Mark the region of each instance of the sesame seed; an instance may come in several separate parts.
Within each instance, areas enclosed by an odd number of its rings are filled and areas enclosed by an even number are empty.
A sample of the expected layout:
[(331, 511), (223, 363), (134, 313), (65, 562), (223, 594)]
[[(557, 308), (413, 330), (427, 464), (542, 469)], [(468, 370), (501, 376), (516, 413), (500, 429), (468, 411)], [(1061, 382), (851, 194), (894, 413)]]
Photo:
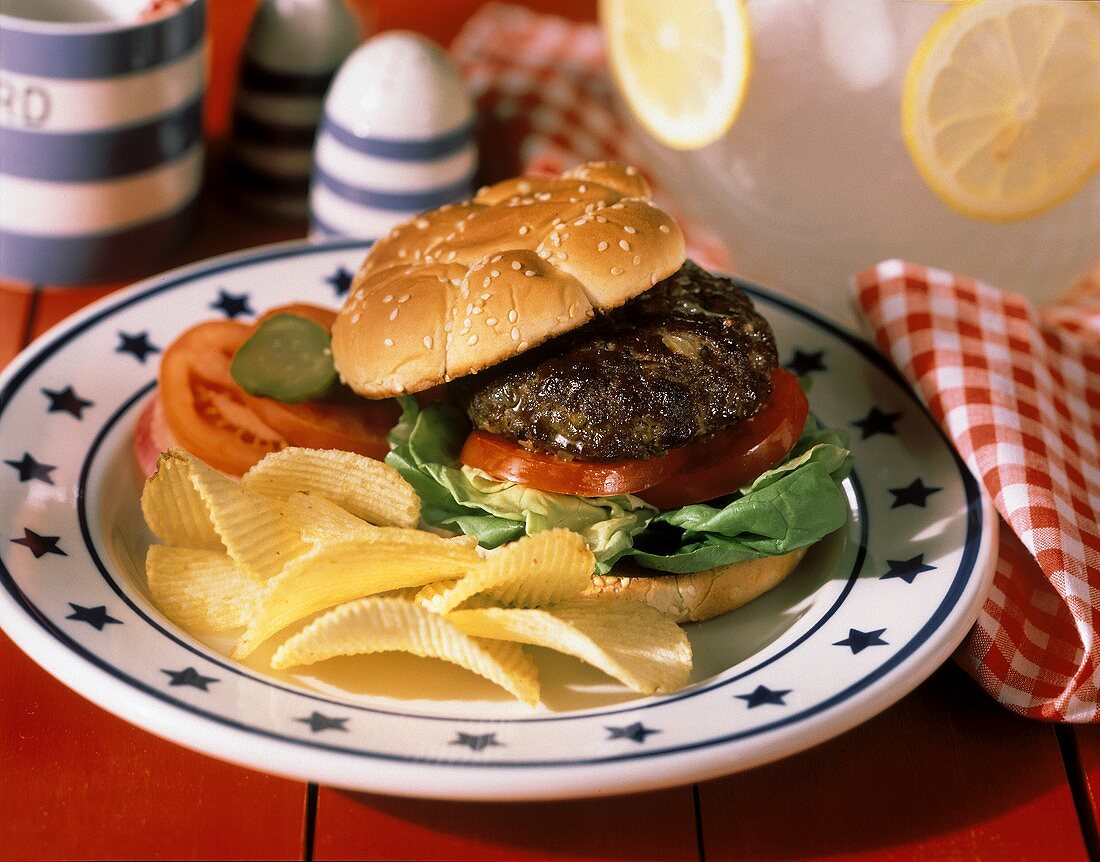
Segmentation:
[(500, 274), (499, 270), (493, 269), (495, 270), (491, 270), (490, 275), (492, 278), (496, 278), (500, 276)]
[(583, 194), (587, 192), (587, 186), (584, 184), (582, 184), (578, 186), (578, 192)]
[(488, 293), (483, 293), (479, 296), (482, 301), (486, 301), (490, 299), (492, 294)]
[(635, 266), (639, 265), (641, 262), (641, 256), (636, 254), (635, 254), (632, 261)]
[(562, 231), (560, 235), (562, 240), (564, 240), (568, 239), (570, 233)]
[(472, 325), (471, 319), (468, 317), (464, 319), (464, 326), (467, 331), (469, 330), (469, 329)]
[(613, 275), (617, 275), (622, 274), (623, 270), (621, 267), (611, 267), (610, 273)]
[(521, 269), (522, 265), (518, 260), (513, 260), (511, 264), (512, 269), (517, 271)]
[(670, 233), (670, 227), (666, 224), (660, 224), (659, 229), (662, 233), (666, 233), (666, 234)]
[(487, 276), (488, 277), (485, 277), (482, 283), (483, 288), (487, 288), (490, 286), (491, 282), (491, 277)]
[(471, 314), (476, 315), (480, 315), (483, 311), (483, 309), (479, 306), (472, 308), (471, 313)]
[(559, 217), (555, 217), (551, 222), (551, 227), (555, 227), (562, 223), (563, 220)]
[(392, 294), (388, 294), (383, 297), (382, 302), (384, 303), (388, 303), (392, 302), (394, 298)]
[(427, 228), (429, 226), (429, 222), (425, 219), (418, 219), (415, 224), (417, 228), (422, 230)]
[(411, 294), (404, 294), (397, 299), (398, 304), (407, 302), (411, 298)]
[(601, 216), (596, 216), (596, 222), (600, 224), (604, 224), (608, 221), (605, 217)]
[(451, 250), (453, 251), (450, 251), (447, 257), (447, 261), (451, 261), (455, 259), (457, 255), (457, 251)]
[(425, 336), (423, 340), (424, 347), (427, 349), (431, 349), (433, 344), (433, 340), (431, 336)]
[(626, 166), (625, 173), (629, 176), (635, 176), (637, 173), (637, 169), (633, 166)]
[(472, 346), (476, 344), (478, 340), (478, 336), (475, 334), (471, 334), (467, 340), (467, 344)]
[(398, 249), (397, 256), (402, 259), (407, 258), (407, 249), (403, 247)]
[(608, 243), (605, 241), (600, 241), (597, 246), (597, 251), (605, 251), (608, 247)]
[(624, 231), (629, 234), (634, 234), (637, 232), (635, 228), (629, 225), (624, 226)]
[(566, 260), (567, 258), (567, 253), (563, 251), (558, 251), (557, 254), (557, 258), (561, 260)]
[(625, 240), (620, 240), (618, 243), (619, 247), (625, 251), (629, 251), (630, 247), (629, 243)]
[(546, 259), (550, 257), (550, 250), (544, 249), (538, 252), (538, 256), (542, 259)]
[(445, 333), (450, 333), (453, 329), (453, 321), (449, 321), (443, 326)]
[(576, 303), (569, 305), (568, 312), (568, 316), (571, 318), (575, 316), (577, 308)]
[(491, 259), (490, 263), (495, 263), (499, 261), (502, 257), (502, 255), (498, 254)]
[(494, 326), (498, 323), (498, 319), (494, 317), (488, 317), (485, 322), (487, 326)]
[(388, 338), (384, 339), (384, 345), (387, 347), (393, 347), (394, 343), (392, 339)]
[(399, 310), (400, 309), (396, 308), (390, 313), (389, 318), (391, 321), (396, 319), (398, 315)]
[(518, 317), (518, 313), (514, 308), (508, 312), (508, 319), (510, 323), (515, 323)]
[(533, 270), (526, 270), (524, 274), (527, 278), (532, 277), (536, 274)]
[(529, 345), (529, 344), (526, 340), (521, 342), (518, 346), (520, 351), (521, 350), (525, 350)]
[(361, 315), (358, 313), (356, 313), (351, 316), (351, 321), (353, 324), (357, 324), (361, 318)]
[(520, 336), (519, 331), (517, 327), (513, 327), (511, 331), (511, 337), (513, 341), (518, 341)]
[(519, 235), (523, 236), (527, 234), (530, 229), (528, 225), (522, 225), (519, 229)]

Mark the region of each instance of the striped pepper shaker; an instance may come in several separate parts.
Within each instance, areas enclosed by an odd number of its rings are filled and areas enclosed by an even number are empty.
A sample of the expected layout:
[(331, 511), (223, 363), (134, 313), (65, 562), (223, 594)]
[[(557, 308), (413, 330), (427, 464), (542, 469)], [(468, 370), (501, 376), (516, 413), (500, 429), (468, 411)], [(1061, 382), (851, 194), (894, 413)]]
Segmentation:
[(228, 183), (237, 199), (263, 213), (286, 218), (304, 218), (308, 212), (309, 182), (314, 142), (326, 92), (338, 67), (362, 40), (361, 24), (343, 0), (262, 0), (253, 19), (243, 53), (235, 105)]
[(439, 46), (420, 35), (403, 31), (391, 31), (373, 37), (355, 51), (341, 67), (327, 97), (315, 152), (310, 200), (312, 237), (347, 236), (378, 239), (394, 225), (426, 210), (470, 197), (477, 163), (473, 102), (453, 63)]

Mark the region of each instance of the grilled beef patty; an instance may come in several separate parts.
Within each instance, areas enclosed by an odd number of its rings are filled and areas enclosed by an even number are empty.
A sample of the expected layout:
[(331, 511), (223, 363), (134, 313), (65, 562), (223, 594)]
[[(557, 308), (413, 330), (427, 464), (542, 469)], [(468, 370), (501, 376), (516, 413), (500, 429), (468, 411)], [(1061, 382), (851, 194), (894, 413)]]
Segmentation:
[(710, 274), (689, 260), (679, 271), (613, 312), (492, 368), (458, 381), (457, 394), (476, 428), (509, 436), (527, 448), (596, 460), (650, 458), (716, 432), (734, 422), (752, 417), (770, 394), (770, 379), (778, 360), (769, 323), (755, 311), (749, 298), (731, 280)]

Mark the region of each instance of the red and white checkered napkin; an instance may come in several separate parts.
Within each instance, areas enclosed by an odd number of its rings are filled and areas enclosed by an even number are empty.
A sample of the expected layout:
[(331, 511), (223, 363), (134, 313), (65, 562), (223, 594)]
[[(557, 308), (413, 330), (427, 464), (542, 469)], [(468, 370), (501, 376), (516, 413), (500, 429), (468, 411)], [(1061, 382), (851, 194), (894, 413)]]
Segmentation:
[(991, 695), (1008, 708), (1031, 717), (1072, 722), (1100, 722), (1100, 525), (1100, 284), (1085, 283), (1062, 303), (1040, 312), (1024, 298), (950, 273), (891, 259), (854, 277), (858, 301), (879, 345), (918, 392), (992, 498), (1001, 516), (1001, 549), (991, 592), (957, 658)]
[[(1097, 524), (1100, 496), (1100, 296), (1039, 314), (1020, 298), (949, 274), (893, 261), (859, 276), (859, 298), (879, 343), (918, 390), (993, 497), (1003, 517), (1001, 552), (992, 592), (960, 656), (965, 666), (1005, 706), (1031, 716), (1068, 721), (1100, 721), (1097, 690), (1100, 661), (1100, 539)], [(615, 109), (599, 29), (501, 4), (489, 4), (472, 18), (452, 46), (452, 53), (476, 97), (482, 122), (481, 159), (500, 178), (526, 172), (554, 174), (583, 160), (614, 159), (645, 167), (645, 160)], [(708, 230), (684, 216), (655, 183), (657, 201), (681, 222), (692, 257), (713, 268), (729, 270), (732, 264), (723, 246)]]

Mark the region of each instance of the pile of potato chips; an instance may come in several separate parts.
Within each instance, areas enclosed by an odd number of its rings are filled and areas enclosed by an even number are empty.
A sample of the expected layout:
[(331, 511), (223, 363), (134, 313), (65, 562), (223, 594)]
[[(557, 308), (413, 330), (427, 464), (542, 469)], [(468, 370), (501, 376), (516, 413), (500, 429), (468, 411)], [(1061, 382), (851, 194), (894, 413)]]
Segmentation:
[(417, 528), (421, 504), (413, 488), (389, 465), (348, 452), (290, 448), (268, 455), (236, 483), (181, 449), (161, 454), (156, 474), (146, 482), (141, 502), (147, 524), (163, 545), (149, 547), (146, 571), (151, 596), (166, 616), (193, 632), (243, 629), (232, 656), (243, 658), (291, 624), (315, 617), (278, 647), (270, 661), (276, 669), (307, 665), (332, 657), (397, 650), (447, 660), (491, 680), (528, 704), (539, 700), (538, 668), (522, 644), (537, 645), (578, 657), (641, 693), (669, 692), (686, 685), (691, 669), (691, 645), (673, 619), (642, 603), (580, 597), (593, 570), (594, 560), (580, 535), (564, 529), (548, 530), (485, 553), (471, 537), (444, 538)]

